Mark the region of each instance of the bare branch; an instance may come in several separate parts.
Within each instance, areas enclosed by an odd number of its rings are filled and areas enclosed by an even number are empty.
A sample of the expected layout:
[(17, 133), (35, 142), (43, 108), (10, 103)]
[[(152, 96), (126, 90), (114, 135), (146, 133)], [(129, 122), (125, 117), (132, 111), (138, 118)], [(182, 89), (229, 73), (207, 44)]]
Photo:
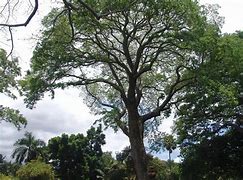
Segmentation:
[(65, 83), (68, 87), (69, 85), (74, 86), (85, 85), (97, 83), (104, 83), (109, 85), (119, 92), (122, 93), (123, 93), (123, 92), (122, 88), (118, 85), (106, 79), (102, 78), (93, 79), (89, 79), (77, 76), (72, 74), (67, 74), (66, 72), (65, 76), (68, 77), (74, 77), (80, 79), (79, 81), (67, 82)]
[(11, 27), (8, 27), (10, 35), (11, 45), (11, 49), (8, 55), (7, 54), (7, 58), (12, 54), (14, 46), (13, 34), (12, 33)]
[(38, 9), (38, 0), (35, 0), (34, 8), (33, 9), (31, 13), (28, 17), (27, 19), (24, 23), (10, 24), (4, 23), (0, 24), (0, 26), (11, 27), (16, 27), (27, 26), (36, 13)]

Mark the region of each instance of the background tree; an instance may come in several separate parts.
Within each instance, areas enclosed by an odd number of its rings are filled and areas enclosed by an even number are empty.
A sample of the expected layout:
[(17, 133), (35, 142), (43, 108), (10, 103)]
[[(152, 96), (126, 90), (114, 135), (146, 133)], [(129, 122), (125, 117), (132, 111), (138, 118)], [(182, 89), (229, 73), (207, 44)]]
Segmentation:
[(168, 166), (171, 167), (172, 163), (173, 165), (171, 158), (171, 154), (177, 147), (177, 143), (175, 137), (171, 134), (165, 133), (161, 133), (159, 134), (158, 134), (154, 137), (153, 137), (149, 140), (151, 152), (153, 152), (153, 151), (157, 153), (163, 151), (167, 150), (168, 152)]
[(153, 137), (149, 140), (151, 153), (152, 152), (154, 152), (158, 153), (162, 151), (168, 151), (168, 159), (166, 163), (166, 161), (162, 161), (153, 157), (150, 162), (152, 168), (157, 172), (156, 178), (159, 179), (169, 179), (167, 180), (174, 179), (179, 179), (180, 174), (179, 171), (179, 164), (176, 163), (171, 160), (171, 154), (177, 147), (177, 142), (173, 134), (164, 133), (160, 133)]
[(102, 169), (102, 165), (101, 161), (102, 157), (102, 151), (101, 146), (105, 144), (104, 140), (105, 136), (102, 132), (100, 127), (96, 128), (92, 127), (87, 131), (87, 135), (86, 137), (82, 134), (73, 135), (73, 134), (69, 136), (65, 134), (62, 134), (61, 137), (55, 137), (49, 140), (48, 145), (50, 155), (50, 159), (53, 165), (61, 179), (69, 180), (76, 179), (92, 179), (96, 180), (100, 174), (100, 172)]
[(121, 167), (125, 167), (124, 168), (126, 173), (124, 173), (126, 178), (131, 178), (131, 179), (135, 177), (136, 173), (135, 172), (133, 159), (131, 153), (131, 147), (128, 146), (126, 147), (120, 152), (116, 153), (116, 159), (121, 165)]
[(14, 157), (16, 162), (21, 164), (23, 162), (30, 162), (30, 160), (38, 159), (37, 158), (38, 156), (42, 157), (42, 149), (45, 145), (45, 142), (39, 139), (35, 139), (31, 132), (25, 132), (24, 137), (24, 138), (19, 139), (15, 142), (14, 146), (16, 147), (13, 152), (12, 157), (13, 159)]
[(209, 179), (241, 179), (243, 178), (243, 174), (241, 170), (243, 166), (242, 156), (243, 152), (242, 150), (243, 144), (242, 137), (243, 139), (243, 134), (235, 130), (233, 130), (226, 133), (220, 136), (215, 136), (210, 139), (206, 139), (201, 142), (192, 146), (188, 146), (184, 149), (183, 147), (182, 156), (184, 159), (181, 165), (182, 173), (182, 178), (185, 179), (204, 179), (202, 178)]
[(0, 164), (4, 162), (5, 156), (4, 157), (1, 153), (0, 155)]
[(169, 165), (169, 163), (156, 157), (152, 157), (149, 162), (149, 167), (154, 171), (156, 175), (154, 179), (159, 180), (178, 180), (180, 179), (180, 164), (176, 163), (172, 161), (171, 161)]
[(171, 134), (165, 134), (167, 133), (163, 134), (161, 138), (161, 142), (162, 148), (167, 150), (168, 152), (168, 161), (171, 161), (171, 155), (172, 151), (176, 149), (177, 143), (176, 145), (176, 141), (173, 135)]
[[(0, 93), (2, 93), (14, 99), (17, 97), (12, 93), (13, 89), (17, 89), (17, 86), (16, 77), (20, 75), (20, 69), (18, 66), (18, 61), (15, 57), (11, 60), (9, 60), (9, 57), (7, 57), (6, 51), (0, 48)], [(19, 130), (21, 126), (25, 126), (27, 122), (25, 118), (22, 116), (18, 110), (15, 110), (8, 107), (4, 107), (3, 105), (0, 105), (0, 124), (2, 120), (3, 121), (9, 122), (16, 126)]]
[[(156, 129), (163, 118), (167, 117), (172, 106), (179, 101), (176, 97), (180, 90), (191, 82), (192, 76), (182, 76), (185, 71), (192, 71), (196, 65), (202, 63), (203, 58), (202, 53), (211, 41), (209, 37), (217, 35), (218, 26), (207, 21), (206, 12), (195, 2), (190, 0), (176, 1), (163, 1), (159, 2), (151, 1), (112, 1), (108, 0), (100, 2), (93, 0), (88, 2), (96, 11), (87, 11), (87, 7), (80, 6), (81, 1), (75, 1), (67, 7), (55, 9), (43, 20), (44, 28), (41, 40), (36, 47), (31, 62), (31, 69), (22, 82), (22, 86), (26, 93), (26, 101), (30, 108), (45, 95), (44, 93), (49, 92), (54, 96), (55, 88), (82, 87), (87, 95), (86, 101), (95, 113), (102, 114), (101, 120), (109, 127), (120, 128), (129, 138), (134, 165), (138, 179), (147, 179), (147, 171), (146, 154), (143, 140), (152, 127)], [(103, 16), (95, 16), (99, 13)]]
[[(3, 174), (1, 175), (10, 176), (15, 176), (16, 174), (16, 172), (19, 168), (20, 167), (19, 164), (9, 162), (5, 160), (5, 155), (4, 157), (1, 153), (0, 155), (0, 175)], [(1, 180), (1, 176), (0, 178)]]
[[(205, 176), (218, 178), (218, 176), (222, 176), (238, 178), (242, 178), (242, 174), (233, 167), (242, 164), (240, 155), (242, 146), (242, 141), (243, 127), (243, 103), (242, 99), (243, 85), (243, 40), (240, 32), (232, 34), (225, 34), (212, 45), (210, 53), (205, 54), (205, 62), (204, 66), (199, 67), (198, 74), (194, 83), (185, 90), (185, 99), (182, 105), (178, 106), (179, 121), (176, 122), (176, 130), (179, 136), (178, 137), (181, 143), (182, 155), (185, 159), (183, 165), (184, 175), (189, 170), (202, 177)], [(203, 152), (207, 152), (208, 155), (203, 156)], [(234, 139), (238, 139), (237, 143)], [(196, 162), (197, 166), (193, 166)], [(194, 167), (193, 170), (189, 167)]]
[(107, 152), (103, 153), (101, 161), (102, 163), (103, 169), (102, 167), (103, 174), (103, 178), (108, 180), (122, 180), (129, 177), (128, 174), (127, 169), (124, 163), (122, 163), (119, 161), (113, 158), (111, 152)]

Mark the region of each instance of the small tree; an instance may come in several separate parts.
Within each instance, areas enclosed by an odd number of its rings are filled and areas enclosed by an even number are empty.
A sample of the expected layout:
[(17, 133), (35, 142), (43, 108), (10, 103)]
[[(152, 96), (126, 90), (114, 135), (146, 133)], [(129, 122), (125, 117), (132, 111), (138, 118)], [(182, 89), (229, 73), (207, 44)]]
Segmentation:
[(164, 148), (168, 151), (169, 155), (169, 162), (171, 162), (171, 155), (172, 151), (176, 149), (176, 142), (174, 137), (172, 136), (174, 135), (168, 134), (164, 134), (162, 138), (162, 144), (163, 148)]

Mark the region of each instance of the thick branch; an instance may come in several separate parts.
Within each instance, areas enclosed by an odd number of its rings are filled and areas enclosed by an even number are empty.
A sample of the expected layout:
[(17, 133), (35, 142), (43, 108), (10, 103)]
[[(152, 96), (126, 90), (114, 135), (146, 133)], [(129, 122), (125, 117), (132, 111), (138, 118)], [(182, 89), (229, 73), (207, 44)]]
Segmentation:
[(95, 12), (93, 8), (91, 8), (88, 4), (81, 0), (79, 0), (79, 2), (81, 5), (82, 6), (88, 10), (93, 16), (94, 14), (94, 17), (98, 20), (102, 17), (100, 16)]
[(79, 81), (66, 82), (65, 85), (70, 86), (74, 86), (87, 85), (97, 83), (104, 83), (109, 85), (119, 92), (122, 93), (123, 93), (123, 89), (118, 85), (108, 80), (103, 78), (91, 79), (82, 78), (82, 77), (70, 74), (65, 74), (67, 78), (68, 77), (74, 77), (80, 79)]
[(95, 37), (96, 38), (92, 40), (93, 43), (97, 45), (98, 45), (98, 47), (109, 55), (114, 58), (115, 62), (122, 68), (126, 71), (127, 74), (130, 74), (130, 72), (127, 66), (121, 61), (120, 61), (118, 57), (109, 50), (109, 47), (105, 46), (105, 45), (102, 41), (98, 36), (96, 33)]
[(8, 55), (7, 54), (7, 58), (12, 54), (14, 47), (14, 41), (11, 27), (7, 27), (9, 28), (10, 37), (11, 41), (11, 49)]
[(122, 131), (125, 135), (129, 137), (129, 132), (128, 127), (124, 124), (125, 123), (121, 121), (121, 118), (126, 114), (126, 110), (121, 111), (123, 112), (119, 112), (119, 116), (118, 117), (114, 119), (117, 125)]
[(112, 66), (112, 64), (108, 63), (109, 66), (113, 76), (114, 76), (115, 79), (121, 90), (120, 92), (121, 94), (122, 99), (126, 100), (124, 99), (126, 99), (125, 91), (121, 82), (117, 74)]

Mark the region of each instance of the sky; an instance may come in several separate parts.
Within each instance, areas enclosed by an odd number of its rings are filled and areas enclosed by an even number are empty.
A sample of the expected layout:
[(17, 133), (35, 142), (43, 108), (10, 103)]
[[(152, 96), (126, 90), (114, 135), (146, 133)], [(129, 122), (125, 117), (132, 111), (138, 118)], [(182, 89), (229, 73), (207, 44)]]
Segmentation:
[[(14, 108), (19, 109), (22, 114), (27, 118), (28, 122), (27, 127), (19, 131), (9, 123), (1, 122), (0, 125), (0, 154), (6, 155), (8, 159), (13, 150), (13, 145), (16, 140), (22, 137), (25, 131), (30, 131), (38, 138), (45, 140), (47, 142), (50, 138), (61, 135), (63, 133), (73, 134), (80, 133), (85, 133), (93, 123), (97, 117), (93, 115), (83, 102), (84, 97), (82, 97), (81, 92), (77, 89), (68, 89), (64, 91), (60, 90), (56, 91), (55, 99), (50, 99), (50, 97), (46, 97), (37, 103), (36, 107), (32, 110), (26, 108), (22, 96), (16, 100), (13, 100), (3, 95), (0, 95), (0, 104), (2, 104)], [(32, 38), (39, 34), (40, 26), (40, 18), (44, 16), (51, 8), (43, 5), (48, 0), (43, 0), (43, 2), (40, 6), (38, 13), (27, 27), (21, 27), (14, 31), (14, 54), (19, 57), (21, 68), (22, 66), (23, 73), (29, 68), (29, 62), (35, 44), (35, 40), (30, 38)], [(219, 14), (225, 17), (225, 23), (222, 29), (222, 32), (232, 33), (238, 30), (243, 30), (243, 13), (241, 12), (243, 8), (243, 0), (201, 0), (200, 3), (203, 4), (208, 3), (212, 4), (216, 3), (220, 5)], [(110, 128), (105, 132), (106, 136), (106, 144), (103, 148), (104, 151), (110, 151), (117, 152), (122, 150), (125, 146), (129, 145), (127, 137), (120, 132), (115, 134)], [(168, 119), (163, 121), (162, 128), (164, 131), (169, 132), (172, 125), (172, 119)], [(157, 155), (162, 159), (168, 159), (167, 152)], [(0, 47), (10, 48), (9, 44), (4, 44), (0, 42)], [(177, 156), (179, 152), (178, 151), (172, 155), (172, 159), (178, 159)]]

